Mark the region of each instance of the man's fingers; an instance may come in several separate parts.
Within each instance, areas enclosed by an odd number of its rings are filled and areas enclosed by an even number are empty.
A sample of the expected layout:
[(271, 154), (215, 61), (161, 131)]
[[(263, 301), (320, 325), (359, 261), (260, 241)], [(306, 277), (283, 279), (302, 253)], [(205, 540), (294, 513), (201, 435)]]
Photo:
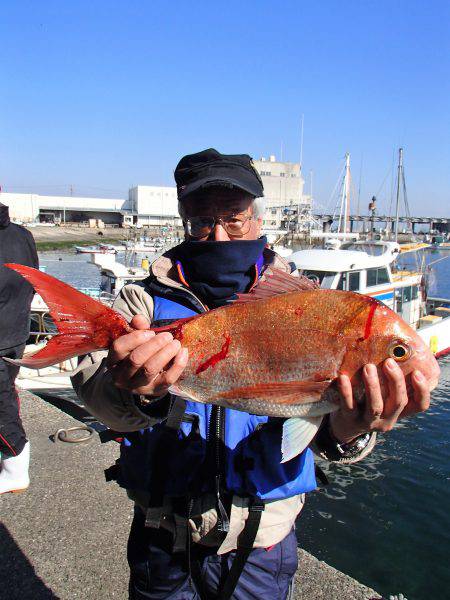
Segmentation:
[(148, 319), (142, 315), (135, 315), (132, 319), (130, 323), (131, 327), (138, 330), (149, 329), (150, 325), (150, 323)]
[[(165, 332), (160, 334), (152, 336), (149, 341), (135, 346), (130, 350), (128, 345), (129, 352), (125, 354), (123, 358), (116, 366), (112, 373), (114, 382), (120, 387), (130, 388), (130, 381), (138, 371), (140, 371), (151, 358), (159, 353), (161, 349), (173, 342), (173, 338), (170, 333)], [(134, 332), (136, 337), (140, 334), (145, 334), (145, 331)], [(159, 371), (157, 371), (153, 375), (154, 378)]]
[[(187, 348), (180, 348), (179, 345), (173, 344), (173, 348), (175, 351), (175, 357), (168, 352), (163, 356), (161, 351), (159, 358), (162, 362), (166, 361), (165, 365), (173, 359), (173, 363), (166, 371), (162, 370), (163, 367), (154, 373), (153, 371), (143, 370), (139, 371), (131, 381), (129, 385), (133, 392), (140, 394), (152, 394), (159, 395), (164, 394), (167, 389), (178, 380), (186, 366), (188, 361), (188, 352)], [(152, 364), (151, 368), (156, 370), (158, 367), (157, 360)], [(168, 361), (167, 356), (171, 356)]]
[(338, 377), (338, 387), (341, 397), (341, 403), (340, 405), (342, 410), (350, 412), (354, 410), (355, 406), (353, 394), (352, 387), (350, 379), (347, 375), (343, 374)]
[(394, 360), (390, 358), (385, 361), (383, 365), (383, 369), (388, 383), (389, 393), (388, 397), (389, 401), (385, 403), (385, 408), (383, 417), (388, 420), (392, 420), (395, 423), (408, 402), (407, 392), (405, 378), (402, 371)]
[(155, 337), (155, 332), (147, 330), (137, 330), (122, 336), (115, 340), (110, 349), (107, 360), (107, 364), (111, 366), (125, 359), (134, 349)]
[(430, 405), (430, 394), (429, 383), (420, 371), (414, 371), (411, 376), (411, 380), (413, 391), (413, 399), (409, 401), (402, 414), (402, 416), (406, 416), (427, 410)]
[(414, 371), (412, 378), (412, 383), (414, 391), (414, 399), (415, 403), (418, 407), (419, 411), (424, 411), (428, 409), (430, 405), (430, 387), (426, 379), (423, 374), (419, 371)]
[(175, 358), (171, 367), (161, 375), (161, 381), (162, 385), (169, 387), (175, 383), (180, 377), (188, 362), (188, 348), (181, 348), (175, 357)]
[(366, 364), (363, 369), (363, 377), (366, 393), (365, 420), (369, 423), (379, 418), (383, 412), (384, 405), (376, 366), (372, 364)]
[(174, 358), (181, 348), (181, 343), (177, 340), (173, 340), (166, 344), (156, 353), (151, 356), (142, 366), (144, 373), (151, 379), (158, 375), (163, 369), (167, 368), (169, 364)]

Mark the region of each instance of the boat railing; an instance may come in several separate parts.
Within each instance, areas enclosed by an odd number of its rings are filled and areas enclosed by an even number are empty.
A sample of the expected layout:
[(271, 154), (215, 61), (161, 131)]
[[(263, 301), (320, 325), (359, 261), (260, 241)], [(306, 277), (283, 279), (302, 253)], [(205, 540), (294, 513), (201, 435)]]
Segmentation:
[(433, 310), (439, 307), (444, 307), (449, 308), (450, 306), (450, 298), (446, 298), (432, 297), (428, 296), (426, 301), (427, 307), (428, 308), (432, 310)]

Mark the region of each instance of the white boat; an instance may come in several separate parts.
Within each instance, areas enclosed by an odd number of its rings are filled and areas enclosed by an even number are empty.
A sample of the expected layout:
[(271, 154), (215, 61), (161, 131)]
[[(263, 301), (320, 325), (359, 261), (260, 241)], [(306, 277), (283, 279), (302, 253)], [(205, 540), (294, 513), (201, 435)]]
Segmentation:
[(163, 247), (164, 246), (148, 243), (137, 243), (132, 247), (132, 251), (136, 253), (144, 253), (153, 254), (162, 251)]
[[(74, 358), (59, 364), (44, 368), (38, 369), (32, 369), (25, 367), (21, 367), (15, 381), (16, 386), (21, 389), (26, 389), (30, 391), (72, 389), (69, 373), (75, 369), (77, 364), (77, 359)], [(25, 348), (25, 354), (36, 352), (44, 346), (48, 340), (55, 333), (52, 332), (51, 321), (49, 317), (49, 308), (39, 294), (35, 294), (33, 298), (30, 311), (31, 315), (30, 339)]]
[(99, 243), (99, 248), (112, 251), (112, 253), (125, 252), (127, 248), (126, 245), (122, 244), (107, 244)]
[(400, 245), (394, 242), (377, 242), (367, 241), (346, 244), (340, 249), (319, 249), (301, 250), (290, 255), (289, 260), (294, 263), (300, 273), (320, 283), (322, 288), (352, 291), (370, 296), (384, 303), (398, 314), (415, 329), (437, 357), (450, 353), (450, 299), (427, 297), (426, 278), (421, 271), (400, 270), (396, 261), (400, 253)]
[(74, 246), (77, 253), (90, 253), (90, 254), (94, 253), (107, 254), (116, 254), (117, 251), (113, 248), (106, 245), (96, 245), (94, 246)]
[(91, 262), (99, 268), (101, 276), (100, 291), (100, 300), (105, 301), (112, 300), (116, 297), (120, 290), (124, 285), (145, 279), (149, 274), (149, 260), (143, 259), (141, 267), (133, 267), (127, 266), (117, 261), (115, 256), (98, 254), (96, 253), (91, 255)]

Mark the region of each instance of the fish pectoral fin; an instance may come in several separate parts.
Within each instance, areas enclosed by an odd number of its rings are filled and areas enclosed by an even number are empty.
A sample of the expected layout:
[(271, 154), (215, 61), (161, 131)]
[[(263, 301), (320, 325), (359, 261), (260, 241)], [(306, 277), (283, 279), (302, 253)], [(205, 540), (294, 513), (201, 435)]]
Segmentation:
[(185, 399), (186, 400), (190, 400), (197, 401), (197, 398), (185, 391), (181, 389), (175, 384), (173, 384), (168, 388), (168, 392), (172, 394)]
[(275, 399), (281, 404), (287, 404), (316, 401), (319, 400), (323, 393), (329, 386), (332, 380), (324, 380), (322, 381), (304, 381), (272, 382), (264, 383), (234, 388), (225, 392), (220, 393), (216, 398), (225, 399)]
[(318, 417), (300, 418), (291, 418), (286, 420), (283, 425), (281, 452), (282, 458), (280, 462), (284, 463), (299, 455), (310, 443), (315, 436), (322, 422), (323, 416)]

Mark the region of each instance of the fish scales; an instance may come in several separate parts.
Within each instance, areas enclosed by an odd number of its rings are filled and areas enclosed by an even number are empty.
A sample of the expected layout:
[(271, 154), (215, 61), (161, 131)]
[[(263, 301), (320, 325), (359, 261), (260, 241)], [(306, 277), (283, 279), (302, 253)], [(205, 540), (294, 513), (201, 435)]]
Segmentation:
[[(221, 394), (229, 392), (236, 388), (252, 387), (268, 382), (281, 384), (299, 381), (328, 381), (321, 394), (326, 398), (325, 391), (337, 376), (347, 348), (363, 335), (372, 302), (362, 296), (347, 292), (334, 292), (314, 290), (288, 293), (252, 303), (239, 304), (214, 310), (185, 324), (181, 329), (179, 339), (190, 351), (190, 360), (178, 388), (198, 400), (205, 402), (215, 401), (220, 404), (234, 407), (251, 404), (254, 412), (271, 416), (280, 415), (279, 404), (286, 404), (274, 394), (271, 403), (261, 398), (259, 407), (256, 399), (248, 398), (221, 399)], [(298, 397), (298, 405), (317, 400), (317, 393), (310, 395), (306, 393)], [(332, 400), (336, 400), (337, 395), (334, 389), (327, 394)], [(350, 322), (352, 335), (348, 334)]]

